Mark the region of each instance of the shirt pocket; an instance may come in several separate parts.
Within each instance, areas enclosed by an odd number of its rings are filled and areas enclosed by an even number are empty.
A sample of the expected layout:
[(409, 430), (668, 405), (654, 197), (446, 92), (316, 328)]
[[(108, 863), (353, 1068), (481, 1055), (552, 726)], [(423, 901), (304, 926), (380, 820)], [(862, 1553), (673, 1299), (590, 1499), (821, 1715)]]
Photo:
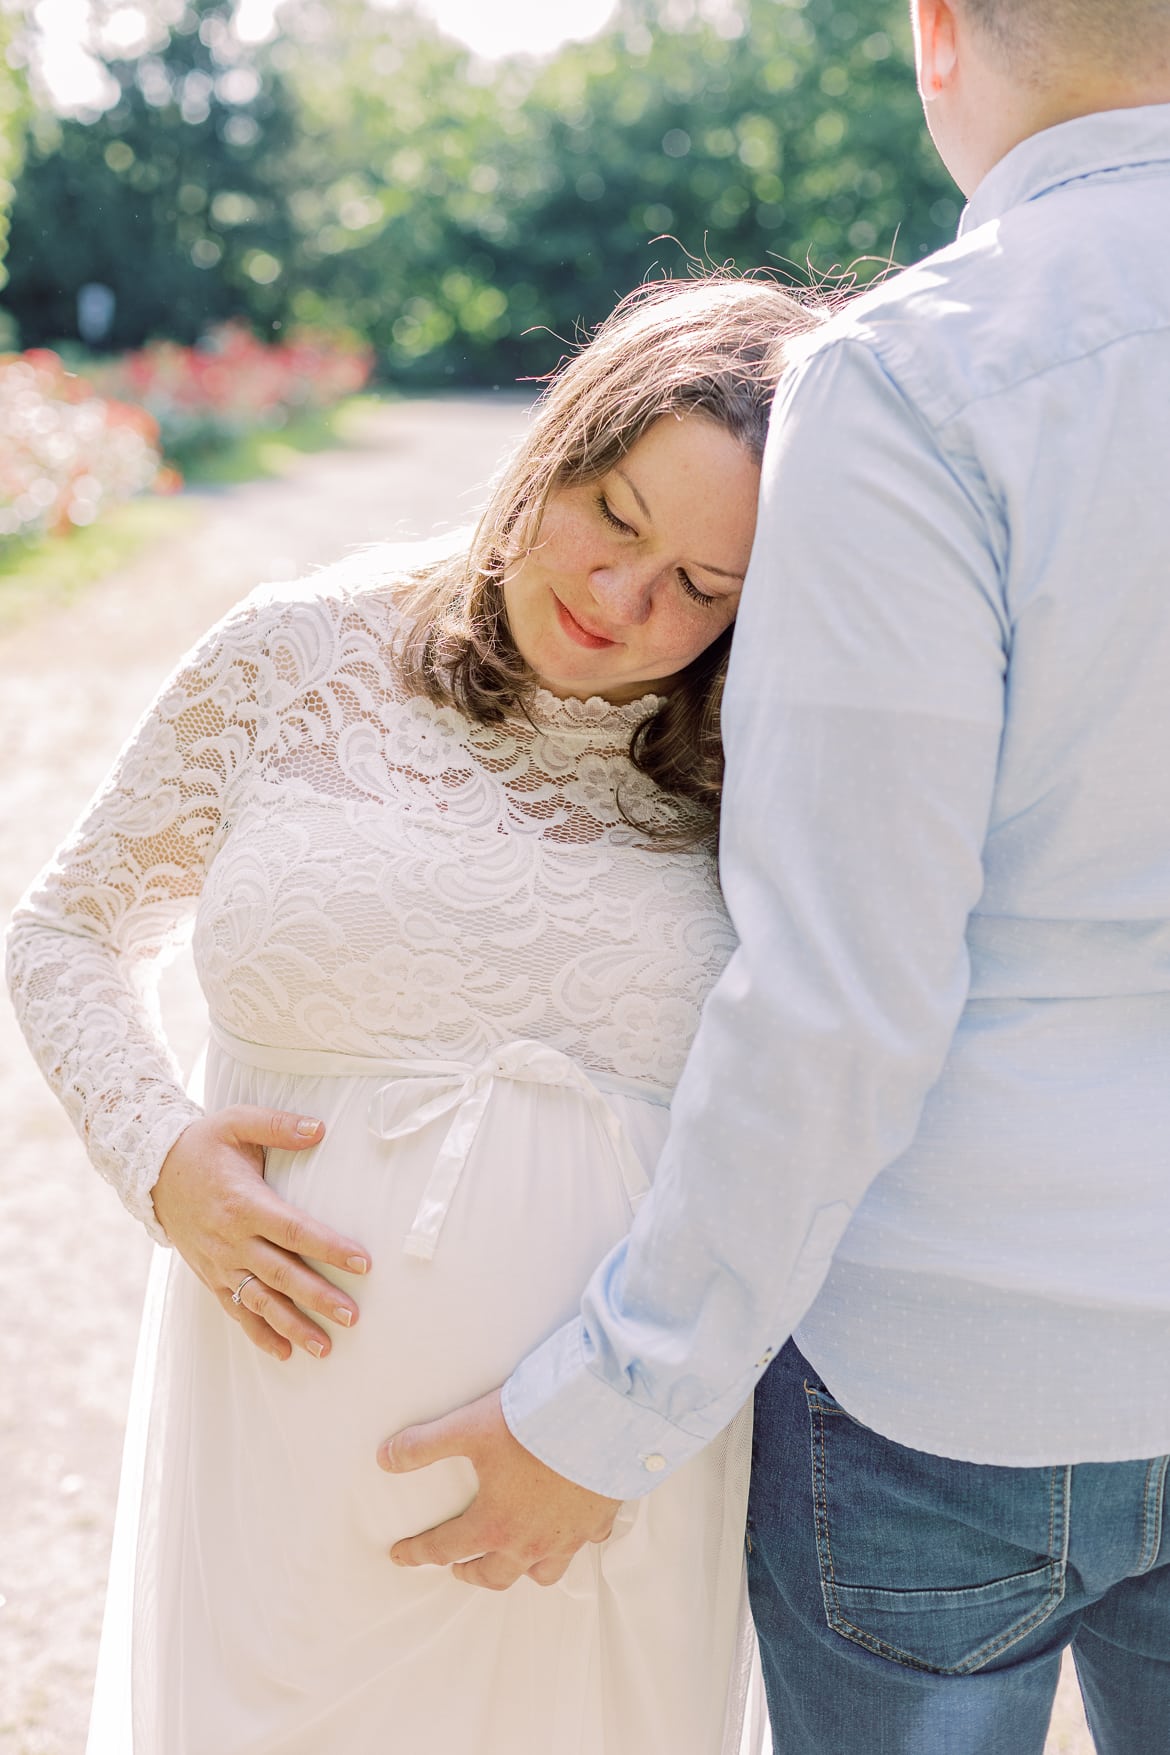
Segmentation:
[(879, 1656), (917, 1670), (960, 1676), (990, 1667), (1042, 1625), (1065, 1598), (1070, 1470), (1063, 1468), (1018, 1469), (958, 1462), (899, 1446), (855, 1421), (823, 1387), (805, 1382), (810, 1416), (815, 1525), (821, 1585), (828, 1624), (834, 1631)]

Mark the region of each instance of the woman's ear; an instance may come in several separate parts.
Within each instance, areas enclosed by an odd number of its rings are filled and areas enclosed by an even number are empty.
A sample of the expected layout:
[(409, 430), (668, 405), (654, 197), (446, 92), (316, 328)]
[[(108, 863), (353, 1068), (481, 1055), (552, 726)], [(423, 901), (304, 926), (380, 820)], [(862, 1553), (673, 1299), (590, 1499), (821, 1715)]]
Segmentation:
[(928, 105), (940, 96), (953, 81), (958, 65), (958, 33), (954, 8), (947, 0), (912, 0), (912, 7), (918, 86), (923, 103)]

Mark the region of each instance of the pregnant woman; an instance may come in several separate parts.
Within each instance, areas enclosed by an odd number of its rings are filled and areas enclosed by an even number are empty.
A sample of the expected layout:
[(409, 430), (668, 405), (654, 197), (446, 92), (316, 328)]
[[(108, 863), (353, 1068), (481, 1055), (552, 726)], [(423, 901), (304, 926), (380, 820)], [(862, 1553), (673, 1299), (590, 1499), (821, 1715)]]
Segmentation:
[[(554, 379), (470, 544), (365, 554), (296, 588), (257, 593), (212, 631), (161, 691), (81, 824), (19, 909), (9, 943), (10, 980), (29, 1043), (104, 1174), (161, 1244), (136, 1396), (145, 1436), (128, 1453), (91, 1746), (94, 1755), (715, 1755), (757, 1745), (741, 1723), (749, 1643), (741, 1573), (750, 1414), (575, 1559), (561, 1583), (495, 1595), (389, 1561), (394, 1541), (456, 1513), (475, 1490), (470, 1464), (457, 1461), (393, 1478), (375, 1464), (384, 1435), (481, 1395), (574, 1310), (583, 1284), (644, 1195), (701, 1003), (732, 949), (712, 855), (721, 777), (718, 696), (753, 533), (760, 453), (786, 341), (817, 319), (770, 281), (719, 280), (643, 288)], [(182, 1088), (141, 979), (189, 918), (211, 1026), (201, 1105)]]

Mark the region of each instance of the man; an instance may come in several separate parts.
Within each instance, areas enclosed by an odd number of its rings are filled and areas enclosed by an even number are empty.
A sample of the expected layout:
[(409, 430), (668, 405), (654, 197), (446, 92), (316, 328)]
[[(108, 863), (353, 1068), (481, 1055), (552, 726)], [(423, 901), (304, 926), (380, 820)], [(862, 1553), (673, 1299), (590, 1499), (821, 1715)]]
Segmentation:
[(522, 1574), (553, 1581), (581, 1542), (605, 1535), (617, 1500), (646, 1492), (723, 1427), (762, 1375), (750, 1533), (752, 1595), (779, 1748), (797, 1754), (1039, 1755), (1064, 1647), (1071, 1641), (1101, 1755), (1170, 1748), (1170, 1371), (1170, 153), (1170, 0), (913, 0), (920, 89), (937, 147), (971, 200), (957, 245), (864, 298), (818, 335), (779, 396), (725, 709), (728, 779), (721, 872), (741, 947), (710, 1001), (681, 1086), (652, 1200), (586, 1292), (580, 1317), (522, 1364), (498, 1397), (392, 1442), (386, 1466), (413, 1468), (458, 1451), (473, 1458), (482, 1490), (467, 1515), (396, 1550), (408, 1565), (483, 1553), (460, 1574), (500, 1589)]

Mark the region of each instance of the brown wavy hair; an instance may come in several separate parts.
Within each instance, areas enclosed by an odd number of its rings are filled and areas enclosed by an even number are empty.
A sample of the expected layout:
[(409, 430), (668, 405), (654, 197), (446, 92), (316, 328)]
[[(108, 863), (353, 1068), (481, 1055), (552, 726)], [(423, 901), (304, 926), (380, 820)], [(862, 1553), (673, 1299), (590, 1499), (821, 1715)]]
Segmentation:
[[(733, 435), (758, 463), (762, 457), (771, 404), (791, 340), (823, 322), (826, 308), (787, 290), (769, 277), (718, 274), (696, 279), (649, 283), (625, 298), (584, 344), (549, 376), (525, 438), (501, 472), (467, 551), (419, 570), (404, 586), (407, 631), (395, 656), (407, 687), (484, 723), (524, 708), (538, 682), (516, 648), (506, 619), (504, 575), (537, 542), (544, 509), (551, 492), (607, 475), (655, 423), (667, 416), (699, 412)], [(732, 630), (726, 629), (684, 671), (660, 708), (634, 731), (629, 752), (634, 766), (681, 805), (676, 828), (635, 823), (649, 835), (676, 846), (709, 842), (717, 831), (723, 777), (720, 708)]]

